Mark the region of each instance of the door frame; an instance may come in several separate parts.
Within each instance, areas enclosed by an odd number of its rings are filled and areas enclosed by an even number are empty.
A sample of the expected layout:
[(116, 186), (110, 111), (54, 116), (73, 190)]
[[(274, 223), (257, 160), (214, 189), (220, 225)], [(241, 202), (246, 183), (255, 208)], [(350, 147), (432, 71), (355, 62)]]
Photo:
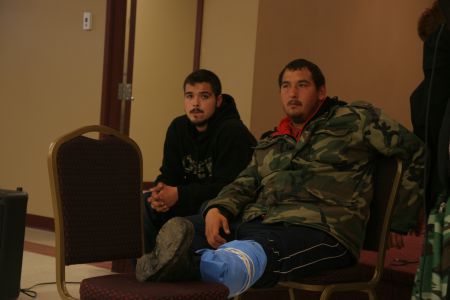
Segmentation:
[[(133, 73), (135, 34), (137, 0), (107, 0), (105, 35), (104, 58), (100, 121), (100, 124), (114, 128), (129, 136), (130, 115), (131, 109), (131, 101), (125, 100), (124, 111), (122, 114), (122, 103), (118, 99), (118, 86), (125, 81), (129, 84), (132, 84)], [(193, 68), (195, 70), (199, 68), (200, 62), (201, 38), (202, 33), (203, 13), (204, 0), (197, 0)], [(111, 270), (115, 272), (128, 272), (132, 271), (131, 265), (129, 260), (113, 260)], [(153, 184), (150, 182), (143, 182), (143, 188), (147, 189)], [(124, 65), (126, 68), (126, 77), (124, 74)], [(129, 24), (126, 23), (128, 16), (129, 14)], [(121, 118), (125, 118), (122, 121), (121, 127)], [(128, 41), (128, 45), (124, 45)]]
[[(105, 32), (104, 57), (103, 72), (102, 91), (100, 115), (100, 124), (120, 130), (121, 103), (118, 99), (118, 86), (123, 80), (124, 76), (125, 52), (127, 9), (127, 0), (112, 0), (107, 0)], [(130, 19), (128, 37), (127, 74), (126, 73), (127, 83), (132, 83), (134, 52), (134, 38), (136, 15), (136, 5), (137, 0), (129, 0), (131, 4)], [(131, 106), (130, 102), (125, 103), (124, 124), (123, 134), (129, 135), (129, 125)]]
[[(135, 33), (137, 0), (107, 0), (105, 33), (104, 56), (102, 90), (100, 116), (100, 124), (114, 128), (121, 131), (129, 136), (130, 115), (131, 109), (131, 101), (126, 101), (124, 114), (121, 113), (121, 107), (122, 103), (118, 99), (118, 87), (125, 79), (127, 84), (132, 84), (134, 57)], [(203, 20), (204, 0), (197, 0), (195, 33), (193, 65), (193, 70), (199, 69), (200, 63), (201, 44)], [(126, 23), (128, 8), (129, 10), (129, 24)], [(123, 115), (123, 128), (121, 129), (121, 115)], [(125, 52), (127, 52), (127, 60), (125, 65)], [(124, 65), (126, 68), (126, 76), (124, 76)], [(125, 44), (128, 39), (127, 50)], [(127, 34), (127, 24), (129, 29)]]

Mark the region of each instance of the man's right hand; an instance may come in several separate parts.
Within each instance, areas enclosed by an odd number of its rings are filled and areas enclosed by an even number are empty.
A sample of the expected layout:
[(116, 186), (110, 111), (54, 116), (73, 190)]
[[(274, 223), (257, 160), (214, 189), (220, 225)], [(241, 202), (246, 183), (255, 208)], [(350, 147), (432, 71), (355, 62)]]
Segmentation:
[(205, 234), (208, 242), (210, 246), (216, 249), (221, 245), (227, 242), (225, 238), (220, 235), (220, 229), (222, 229), (226, 234), (230, 234), (229, 226), (228, 221), (225, 216), (223, 216), (218, 208), (211, 208), (207, 213), (205, 219)]

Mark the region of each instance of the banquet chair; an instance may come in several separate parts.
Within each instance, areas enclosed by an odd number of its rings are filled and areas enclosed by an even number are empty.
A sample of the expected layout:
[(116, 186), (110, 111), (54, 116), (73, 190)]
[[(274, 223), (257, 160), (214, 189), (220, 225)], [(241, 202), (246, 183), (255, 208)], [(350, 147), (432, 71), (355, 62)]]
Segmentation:
[[(142, 155), (138, 146), (132, 139), (109, 127), (94, 125), (83, 127), (62, 136), (51, 144), (48, 156), (48, 163), (55, 221), (56, 257), (56, 277), (58, 293), (62, 299), (77, 299), (67, 290), (66, 273), (70, 265), (82, 264), (140, 257), (143, 252), (142, 197)], [(80, 300), (110, 299), (226, 299), (228, 294), (227, 288), (219, 284), (199, 282), (179, 282), (175, 283), (137, 282), (134, 273), (115, 274), (85, 278), (81, 281), (79, 290)]]

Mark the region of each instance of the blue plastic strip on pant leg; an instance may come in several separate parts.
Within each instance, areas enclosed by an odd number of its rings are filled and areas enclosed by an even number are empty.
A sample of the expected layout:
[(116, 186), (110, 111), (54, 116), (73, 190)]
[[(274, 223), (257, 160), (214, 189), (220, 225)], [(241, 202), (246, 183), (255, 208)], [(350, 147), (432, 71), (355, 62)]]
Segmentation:
[(217, 250), (205, 249), (196, 251), (201, 254), (200, 270), (203, 281), (216, 282), (226, 285), (229, 290), (229, 297), (233, 297), (242, 293), (254, 284), (263, 274), (267, 263), (267, 257), (261, 245), (254, 241), (250, 240), (236, 240), (220, 246)]

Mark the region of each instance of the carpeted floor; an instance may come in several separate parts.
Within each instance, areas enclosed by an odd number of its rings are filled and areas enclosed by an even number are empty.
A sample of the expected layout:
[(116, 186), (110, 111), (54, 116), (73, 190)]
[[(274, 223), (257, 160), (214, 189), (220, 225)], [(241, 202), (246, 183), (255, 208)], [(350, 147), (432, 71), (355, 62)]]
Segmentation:
[[(21, 288), (28, 288), (38, 284), (44, 284), (32, 288), (37, 294), (36, 299), (56, 300), (60, 298), (57, 292), (55, 281), (54, 236), (52, 232), (28, 228), (26, 229), (22, 269)], [(423, 237), (409, 236), (405, 238), (405, 248), (388, 250), (386, 262), (386, 269), (383, 282), (379, 289), (380, 293), (380, 299), (387, 300), (398, 300), (409, 299), (412, 285), (422, 247)], [(111, 262), (92, 265), (78, 265), (69, 267), (66, 277), (67, 282), (79, 282), (82, 278), (100, 275), (111, 274)], [(287, 291), (283, 290), (275, 291), (262, 291), (254, 290), (242, 296), (242, 300), (252, 300), (275, 299), (280, 300), (289, 299)], [(364, 294), (352, 295), (342, 294), (332, 299), (368, 299)], [(362, 253), (361, 262), (370, 265), (374, 258), (373, 253)], [(318, 299), (317, 294), (307, 293), (298, 294), (298, 299)], [(74, 296), (78, 296), (79, 283), (69, 284), (69, 290)], [(21, 293), (18, 300), (31, 300), (29, 296)]]
[[(54, 233), (52, 232), (28, 228), (26, 228), (23, 258), (22, 262), (21, 289), (29, 288), (37, 284), (42, 284), (32, 288), (32, 291), (36, 292), (38, 296), (34, 299), (53, 300), (60, 299), (57, 290), (55, 282)], [(80, 265), (70, 266), (66, 275), (66, 281), (76, 283), (68, 285), (68, 289), (74, 296), (79, 297), (78, 293), (79, 283), (82, 278), (101, 275), (111, 274), (111, 262), (92, 265)], [(18, 300), (31, 300), (32, 298), (24, 293), (20, 293)]]

